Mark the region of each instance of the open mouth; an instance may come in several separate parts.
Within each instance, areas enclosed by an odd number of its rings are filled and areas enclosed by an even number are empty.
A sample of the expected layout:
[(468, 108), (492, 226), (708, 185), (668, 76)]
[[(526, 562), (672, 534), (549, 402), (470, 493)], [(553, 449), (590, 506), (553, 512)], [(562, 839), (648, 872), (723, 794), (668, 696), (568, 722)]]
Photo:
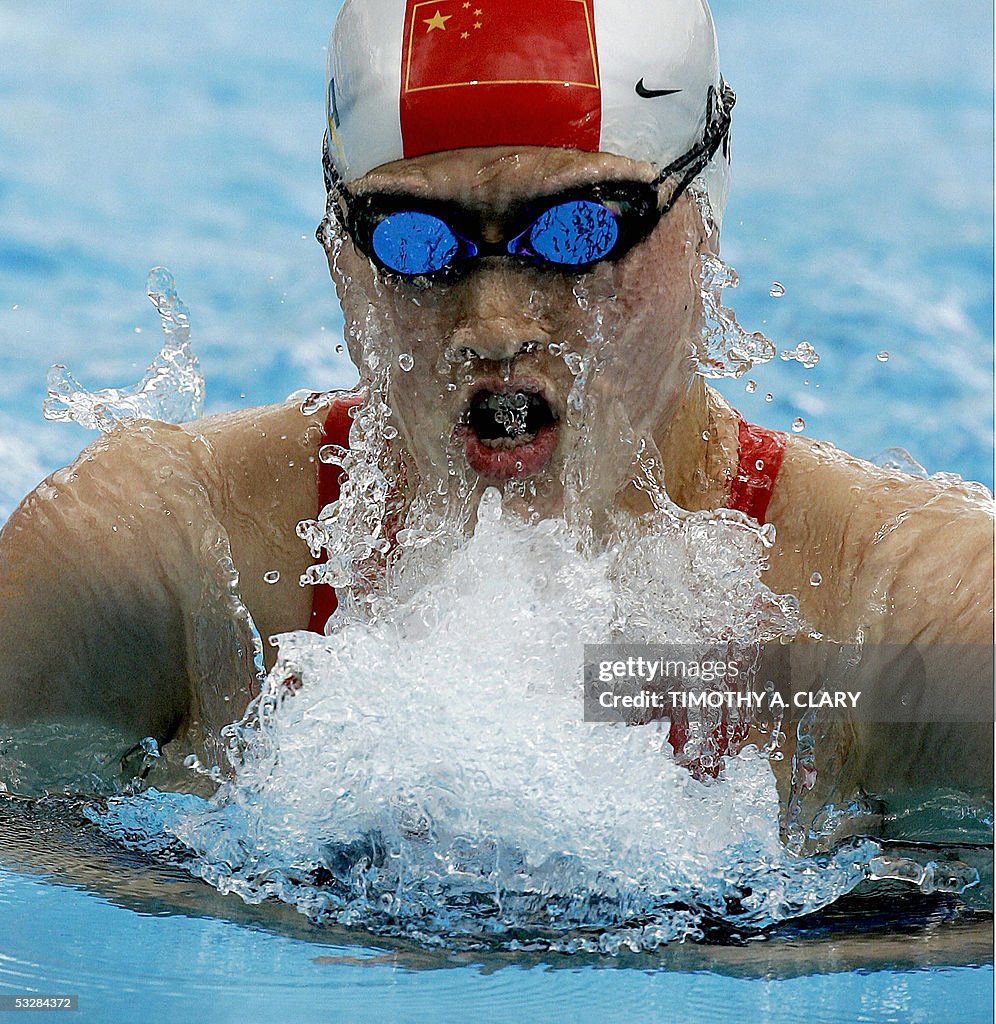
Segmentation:
[(548, 466), (556, 446), (560, 426), (551, 405), (540, 389), (521, 385), (480, 389), (473, 394), (463, 415), (459, 431), (465, 444), (466, 456), (472, 469), (484, 478), (503, 480), (534, 475)]

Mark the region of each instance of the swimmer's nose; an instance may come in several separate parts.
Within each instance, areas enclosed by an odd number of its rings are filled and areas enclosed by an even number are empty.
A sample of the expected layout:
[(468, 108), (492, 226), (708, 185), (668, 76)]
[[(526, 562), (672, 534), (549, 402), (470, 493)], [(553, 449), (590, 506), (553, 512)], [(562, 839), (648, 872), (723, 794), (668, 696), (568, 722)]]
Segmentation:
[(480, 359), (493, 360), (507, 360), (549, 344), (551, 337), (542, 318), (537, 317), (531, 306), (531, 292), (515, 286), (502, 272), (476, 274), (465, 291), (461, 321), (452, 339), (453, 347), (468, 350)]
[(536, 336), (540, 333), (532, 329), (528, 337), (524, 337), (514, 323), (504, 318), (498, 318), (488, 324), (487, 330), (463, 328), (457, 330), (454, 335), (452, 349), (463, 352), (469, 357), (485, 360), (501, 361), (514, 359), (516, 356), (535, 351), (549, 342), (546, 336)]

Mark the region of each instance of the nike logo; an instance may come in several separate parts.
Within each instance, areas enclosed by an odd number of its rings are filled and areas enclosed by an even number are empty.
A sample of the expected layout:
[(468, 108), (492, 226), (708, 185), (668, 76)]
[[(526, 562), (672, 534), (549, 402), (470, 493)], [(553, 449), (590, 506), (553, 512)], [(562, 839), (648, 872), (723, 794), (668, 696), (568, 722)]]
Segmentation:
[(677, 89), (651, 90), (645, 87), (643, 78), (642, 77), (635, 87), (636, 94), (643, 98), (654, 98), (678, 93), (682, 91)]

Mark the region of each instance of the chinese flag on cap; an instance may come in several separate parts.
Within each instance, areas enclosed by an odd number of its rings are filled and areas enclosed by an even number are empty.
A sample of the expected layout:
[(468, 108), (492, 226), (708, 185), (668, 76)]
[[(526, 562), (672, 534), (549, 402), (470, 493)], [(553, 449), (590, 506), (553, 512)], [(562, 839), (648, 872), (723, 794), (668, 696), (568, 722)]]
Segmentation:
[(592, 0), (407, 0), (401, 68), (400, 119), (405, 158), (442, 150), (495, 145), (541, 145), (598, 151), (600, 138), (601, 95)]

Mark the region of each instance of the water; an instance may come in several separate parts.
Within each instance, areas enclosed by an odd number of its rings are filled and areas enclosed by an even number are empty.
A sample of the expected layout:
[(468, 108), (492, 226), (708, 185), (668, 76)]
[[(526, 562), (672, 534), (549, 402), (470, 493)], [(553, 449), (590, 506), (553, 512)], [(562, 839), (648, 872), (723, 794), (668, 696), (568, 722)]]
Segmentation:
[[(322, 48), (334, 11), (303, 8), (287, 20), (252, 2), (238, 16), (185, 3), (52, 14), (15, 2), (0, 12), (0, 36), (11, 42), (0, 72), (7, 118), (0, 130), (0, 197), (5, 223), (0, 258), (0, 455), (0, 515), (46, 472), (64, 462), (93, 436), (40, 419), (46, 369), (58, 360), (89, 386), (137, 380), (160, 347), (159, 326), (141, 293), (147, 267), (167, 264), (194, 314), (195, 344), (207, 382), (207, 412), (279, 400), (292, 391), (350, 385), (356, 373), (335, 349), (342, 326), (312, 232), (323, 205), (319, 164)], [(806, 338), (820, 355), (819, 366), (776, 359), (722, 388), (748, 418), (785, 430), (804, 416), (807, 431), (869, 458), (899, 448), (911, 463), (991, 482), (991, 14), (974, 4), (836, 5), (816, 18), (788, 2), (757, 12), (716, 2), (725, 73), (738, 90), (733, 193), (724, 226), (724, 254), (744, 283), (724, 296), (742, 322), (788, 352)], [(58, 858), (24, 838), (4, 851), (3, 893), (5, 989), (56, 978), (84, 993), (103, 1019), (125, 1019), (142, 998), (150, 1020), (183, 1017), (210, 990), (221, 1018), (244, 1019), (249, 998), (262, 1018), (327, 1016), (462, 1019), (485, 999), (493, 1017), (715, 1019), (715, 1006), (736, 1006), (747, 1020), (797, 1019), (801, 1005), (814, 1020), (904, 1020), (987, 1019), (992, 970), (950, 966), (992, 960), (983, 940), (945, 922), (944, 906), (917, 919), (944, 938), (936, 954), (877, 932), (875, 949), (839, 920), (730, 953), (679, 951), (611, 969), (573, 958), (568, 970), (548, 970), (549, 958), (453, 962), (342, 933), (308, 932), (267, 903), (255, 913), (140, 857), (130, 861), (66, 811), (36, 830), (66, 839)], [(265, 776), (264, 763), (240, 790), (244, 804)], [(97, 966), (89, 942), (102, 934), (108, 958)]]
[[(294, 911), (248, 906), (235, 896), (223, 897), (179, 871), (155, 866), (102, 840), (74, 814), (57, 807), (13, 808), (0, 804), (0, 912), (20, 941), (0, 964), (0, 981), (7, 992), (55, 981), (61, 990), (80, 993), (83, 1019), (133, 1020), (136, 1004), (149, 1021), (185, 1020), (198, 1015), (209, 999), (221, 1021), (301, 1019), (464, 1021), (484, 1005), (495, 1020), (521, 1020), (524, 1016), (556, 1021), (651, 1019), (662, 1022), (714, 1022), (717, 1006), (734, 1007), (745, 1019), (777, 1023), (797, 1020), (800, 1005), (807, 1004), (816, 1020), (835, 1022), (943, 1022), (957, 1005), (959, 1020), (987, 1021), (992, 997), (992, 972), (962, 964), (981, 964), (991, 957), (992, 930), (953, 925), (943, 901), (904, 919), (906, 928), (929, 927), (935, 938), (930, 945), (896, 941), (895, 927), (857, 900), (833, 918), (749, 945), (671, 945), (651, 956), (554, 958), (525, 954), (426, 954), (413, 947), (331, 928), (318, 932)], [(106, 960), (95, 961), (93, 935), (110, 954)], [(893, 895), (893, 911), (906, 912), (901, 895)]]
[(163, 346), (136, 385), (124, 388), (112, 388), (90, 391), (80, 384), (65, 366), (56, 363), (49, 371), (43, 413), (46, 419), (58, 422), (75, 422), (87, 429), (109, 431), (117, 424), (140, 416), (168, 423), (181, 423), (196, 419), (202, 414), (204, 402), (204, 379), (190, 345), (189, 312), (177, 295), (175, 280), (165, 268), (153, 268), (148, 277), (147, 294), (159, 312), (164, 338)]
[[(533, 527), (501, 513), (499, 492), (488, 491), (473, 539), (441, 555), (429, 544), (412, 551), (392, 582), (390, 609), (345, 619), (335, 631), (333, 645), (312, 634), (285, 635), (268, 690), (242, 735), (236, 779), (210, 801), (152, 793), (113, 802), (93, 819), (135, 848), (180, 858), (192, 872), (254, 902), (275, 895), (318, 922), (359, 923), (376, 932), (407, 936), (432, 945), (602, 951), (649, 948), (685, 936), (701, 936), (705, 917), (753, 930), (825, 905), (863, 880), (876, 844), (861, 843), (824, 862), (794, 860), (781, 849), (775, 781), (756, 750), (729, 764), (723, 783), (695, 782), (668, 752), (666, 726), (627, 727), (580, 722), (578, 652), (583, 644), (652, 635), (669, 642), (700, 640), (715, 645), (722, 624), (731, 636), (779, 635), (798, 620), (791, 602), (780, 605), (757, 580), (755, 562), (763, 549), (756, 529), (697, 518), (621, 536), (601, 558), (578, 556), (576, 535), (555, 519)], [(702, 617), (698, 600), (680, 601), (687, 561), (701, 565), (696, 597), (716, 614)]]

